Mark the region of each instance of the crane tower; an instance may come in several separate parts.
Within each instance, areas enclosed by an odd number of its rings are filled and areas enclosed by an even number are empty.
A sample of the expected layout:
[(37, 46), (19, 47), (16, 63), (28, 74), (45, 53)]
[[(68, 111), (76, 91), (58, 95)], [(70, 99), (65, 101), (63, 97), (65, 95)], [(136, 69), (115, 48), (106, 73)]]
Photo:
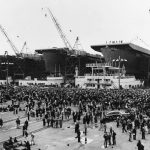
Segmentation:
[(13, 43), (8, 36), (8, 35), (2, 26), (0, 24), (0, 29), (1, 31), (7, 39), (11, 47), (15, 53), (17, 57), (20, 57), (20, 55), (19, 51)]
[[(79, 59), (78, 61), (76, 50), (72, 48), (72, 47), (70, 43), (66, 37), (66, 36), (62, 29), (60, 24), (59, 24), (57, 20), (54, 16), (52, 12), (49, 8), (46, 8), (48, 12), (48, 13), (52, 20), (62, 40), (67, 49), (67, 55), (65, 61), (65, 82), (68, 82), (71, 78), (71, 81), (74, 77), (75, 73), (75, 67), (79, 65)], [(47, 16), (46, 14), (45, 16)]]
[[(17, 58), (18, 60), (18, 58), (22, 58), (22, 56), (23, 58), (22, 53), (19, 52), (19, 51), (13, 43), (8, 36), (8, 35), (4, 28), (0, 25), (0, 29), (1, 31), (4, 35), (8, 41), (15, 54)], [(16, 76), (20, 76), (21, 78), (24, 77), (24, 74), (18, 62), (16, 62), (17, 69), (15, 73), (14, 74), (14, 79)], [(24, 45), (22, 49), (23, 51), (24, 47)], [(8, 57), (7, 58), (8, 60)]]

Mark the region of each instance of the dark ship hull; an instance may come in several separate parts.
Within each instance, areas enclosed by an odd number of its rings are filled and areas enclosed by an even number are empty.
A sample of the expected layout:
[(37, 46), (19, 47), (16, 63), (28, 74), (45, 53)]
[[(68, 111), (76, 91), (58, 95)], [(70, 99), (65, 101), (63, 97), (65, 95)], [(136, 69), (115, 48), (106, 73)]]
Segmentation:
[(103, 58), (99, 55), (92, 55), (83, 51), (81, 51), (79, 55), (75, 56), (76, 55), (68, 55), (67, 53), (67, 49), (65, 48), (52, 48), (54, 49), (49, 49), (37, 50), (35, 51), (41, 54), (43, 54), (43, 57), (45, 61), (46, 71), (47, 72), (52, 76), (60, 76), (58, 75), (64, 76), (65, 74), (65, 63), (68, 58), (74, 63), (74, 67), (71, 69), (75, 70), (75, 66), (78, 66), (79, 70), (79, 75), (83, 75), (87, 72), (86, 68), (86, 64), (89, 63), (94, 63), (103, 61)]
[(8, 57), (0, 56), (0, 79), (6, 79), (6, 70), (8, 66), (8, 76), (11, 76), (13, 80), (14, 79), (23, 79), (28, 76), (31, 76), (32, 80), (34, 78), (44, 78), (42, 77), (46, 76), (45, 67), (45, 63), (43, 59), (43, 57), (32, 57), (18, 58), (15, 56), (8, 56), (10, 55), (6, 56)]
[[(101, 45), (94, 45), (90, 47), (97, 51), (102, 53), (106, 62), (110, 62), (117, 66), (120, 64), (116, 61), (117, 62), (112, 62), (112, 60), (116, 60), (120, 57), (122, 60), (123, 61), (120, 61), (121, 67), (124, 65), (126, 69), (126, 73), (132, 75), (136, 75), (134, 76), (138, 79), (149, 79), (149, 67), (150, 51), (141, 47), (138, 46), (130, 43), (125, 43), (127, 44), (119, 44)], [(124, 61), (123, 60), (128, 60), (126, 62)]]

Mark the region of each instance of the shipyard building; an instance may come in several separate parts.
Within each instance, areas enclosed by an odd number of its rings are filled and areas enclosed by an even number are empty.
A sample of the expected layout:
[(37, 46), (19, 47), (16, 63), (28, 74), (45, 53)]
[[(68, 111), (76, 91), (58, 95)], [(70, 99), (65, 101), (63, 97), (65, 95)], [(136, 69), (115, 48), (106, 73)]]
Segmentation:
[[(138, 45), (131, 42), (127, 43), (124, 43), (121, 41), (117, 42), (113, 42), (100, 45), (92, 45), (91, 48), (94, 49), (94, 50), (102, 53), (104, 57), (105, 61), (113, 64), (113, 66), (118, 66), (119, 62), (120, 61), (121, 68), (124, 65), (126, 69), (126, 74), (133, 75), (138, 79), (142, 79), (146, 81), (147, 84), (150, 84), (150, 49), (142, 47)], [(120, 60), (119, 59), (120, 57)]]

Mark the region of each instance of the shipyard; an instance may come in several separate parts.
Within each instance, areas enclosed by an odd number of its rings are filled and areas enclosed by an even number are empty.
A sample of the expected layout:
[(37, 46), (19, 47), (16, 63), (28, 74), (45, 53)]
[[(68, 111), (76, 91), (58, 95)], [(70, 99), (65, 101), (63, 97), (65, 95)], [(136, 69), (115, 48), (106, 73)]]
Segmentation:
[(134, 0), (114, 0), (113, 2), (106, 0), (85, 1), (55, 0), (44, 1), (38, 0), (24, 0), (20, 1), (16, 0), (2, 0), (0, 3), (0, 16), (1, 20), (0, 25), (0, 150), (104, 150), (150, 150), (150, 47), (149, 37), (150, 15), (150, 7), (148, 1)]

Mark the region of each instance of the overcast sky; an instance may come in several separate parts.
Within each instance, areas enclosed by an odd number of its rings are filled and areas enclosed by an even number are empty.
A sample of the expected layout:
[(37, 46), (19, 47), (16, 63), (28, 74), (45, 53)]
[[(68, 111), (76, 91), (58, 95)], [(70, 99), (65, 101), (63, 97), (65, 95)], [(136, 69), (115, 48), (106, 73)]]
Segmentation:
[[(52, 20), (49, 16), (45, 17), (46, 9), (42, 10), (43, 8), (49, 7), (58, 21), (71, 44), (73, 46), (78, 35), (83, 48), (88, 51), (91, 51), (90, 45), (104, 44), (107, 41), (118, 41), (116, 40), (130, 41), (137, 36), (141, 38), (144, 42), (150, 45), (150, 15), (149, 11), (150, 7), (150, 0), (0, 0), (0, 23), (3, 27), (14, 44), (18, 49), (20, 51), (24, 42), (27, 41), (27, 48), (25, 48), (24, 52), (28, 51), (33, 53), (35, 49), (41, 49), (55, 47), (65, 47)], [(12, 49), (6, 39), (4, 35), (0, 31), (0, 54), (4, 54), (4, 51), (8, 51), (9, 55), (14, 53)]]

